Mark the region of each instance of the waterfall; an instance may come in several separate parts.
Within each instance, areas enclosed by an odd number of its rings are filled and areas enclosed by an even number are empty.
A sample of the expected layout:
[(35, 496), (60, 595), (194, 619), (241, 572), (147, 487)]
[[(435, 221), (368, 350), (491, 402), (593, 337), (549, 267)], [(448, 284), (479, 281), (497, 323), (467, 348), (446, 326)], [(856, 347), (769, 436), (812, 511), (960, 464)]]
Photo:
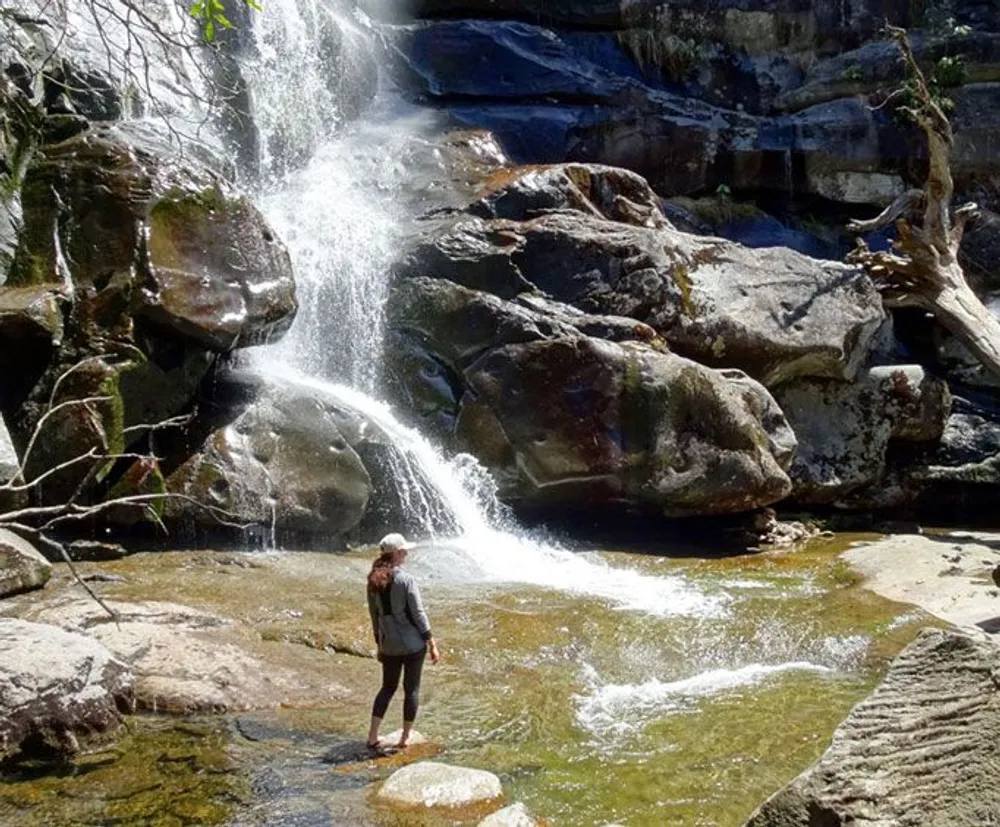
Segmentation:
[[(433, 537), (433, 554), (412, 556), (411, 567), (429, 566), (431, 575), (483, 583), (516, 583), (548, 587), (605, 599), (618, 606), (663, 615), (682, 614), (709, 615), (722, 610), (728, 598), (705, 596), (678, 577), (648, 577), (634, 571), (611, 567), (595, 555), (577, 554), (533, 538), (504, 518), (488, 475), (471, 456), (447, 459), (420, 434), (401, 424), (377, 397), (382, 338), (382, 312), (392, 260), (404, 227), (417, 208), (405, 193), (408, 171), (405, 160), (431, 116), (403, 106), (384, 85), (362, 119), (340, 124), (336, 111), (318, 114), (314, 102), (300, 99), (316, 91), (326, 107), (337, 105), (321, 88), (323, 68), (307, 35), (323, 19), (314, 0), (270, 0), (257, 24), (258, 55), (248, 68), (265, 166), (274, 172), (258, 196), (258, 203), (288, 246), (295, 266), (301, 310), (291, 330), (281, 342), (256, 350), (257, 367), (273, 381), (293, 384), (367, 416), (389, 435), (402, 457), (393, 471), (408, 511), (423, 517), (424, 533)], [(282, 172), (281, 159), (267, 156), (276, 146), (296, 157), (311, 153), (298, 169)], [(337, 17), (336, 25), (358, 37), (357, 22)], [(448, 537), (434, 537), (434, 528), (443, 523), (455, 527)]]

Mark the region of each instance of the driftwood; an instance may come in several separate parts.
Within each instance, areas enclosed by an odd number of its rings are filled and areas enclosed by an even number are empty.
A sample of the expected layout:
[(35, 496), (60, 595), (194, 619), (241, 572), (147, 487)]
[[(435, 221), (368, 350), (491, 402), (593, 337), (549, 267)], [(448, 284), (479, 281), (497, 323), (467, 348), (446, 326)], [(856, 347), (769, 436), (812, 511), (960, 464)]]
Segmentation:
[(952, 212), (951, 208), (954, 186), (950, 168), (950, 154), (953, 144), (951, 125), (938, 103), (933, 98), (926, 79), (915, 58), (905, 30), (890, 26), (887, 32), (899, 45), (915, 100), (914, 105), (900, 107), (923, 131), (927, 139), (929, 167), (924, 190), (911, 190), (901, 196), (880, 215), (869, 221), (853, 221), (848, 226), (850, 230), (865, 232), (895, 223), (898, 236), (891, 251), (871, 251), (860, 238), (847, 260), (864, 266), (880, 286), (886, 306), (915, 306), (930, 312), (967, 347), (989, 372), (1000, 378), (1000, 323), (982, 303), (969, 286), (958, 260), (958, 251), (967, 222), (979, 213), (976, 204), (967, 204)]

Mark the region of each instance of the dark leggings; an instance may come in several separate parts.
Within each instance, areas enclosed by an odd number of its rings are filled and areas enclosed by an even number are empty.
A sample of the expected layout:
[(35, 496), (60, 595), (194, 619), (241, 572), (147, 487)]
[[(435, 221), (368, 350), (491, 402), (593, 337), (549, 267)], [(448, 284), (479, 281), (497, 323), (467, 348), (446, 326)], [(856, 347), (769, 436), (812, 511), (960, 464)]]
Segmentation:
[(425, 647), (418, 652), (406, 655), (394, 656), (382, 655), (382, 686), (374, 701), (372, 713), (373, 717), (384, 718), (390, 702), (399, 684), (401, 672), (404, 672), (403, 679), (404, 692), (403, 721), (413, 722), (417, 715), (419, 690), (423, 665), (428, 649)]

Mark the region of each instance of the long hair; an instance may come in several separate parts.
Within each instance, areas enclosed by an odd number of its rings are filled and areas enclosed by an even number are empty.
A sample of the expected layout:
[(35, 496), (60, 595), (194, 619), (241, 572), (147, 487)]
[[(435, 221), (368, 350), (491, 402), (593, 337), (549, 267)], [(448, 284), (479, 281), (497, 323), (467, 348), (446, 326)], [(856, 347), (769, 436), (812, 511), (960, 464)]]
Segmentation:
[(373, 563), (367, 579), (368, 591), (380, 592), (384, 590), (388, 584), (391, 578), (397, 555), (395, 549), (390, 549), (381, 552), (379, 556)]

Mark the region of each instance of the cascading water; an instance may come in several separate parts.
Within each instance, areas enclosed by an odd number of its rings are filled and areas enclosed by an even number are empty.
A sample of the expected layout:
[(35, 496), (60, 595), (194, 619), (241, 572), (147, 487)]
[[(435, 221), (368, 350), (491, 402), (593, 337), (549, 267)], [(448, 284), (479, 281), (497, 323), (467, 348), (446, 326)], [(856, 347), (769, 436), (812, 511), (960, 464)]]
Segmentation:
[[(363, 119), (338, 125), (336, 113), (318, 114), (313, 103), (301, 99), (321, 87), (321, 66), (310, 54), (309, 28), (318, 19), (314, 0), (271, 0), (258, 24), (259, 62), (253, 69), (255, 112), (271, 177), (258, 202), (291, 251), (299, 288), (300, 313), (284, 341), (258, 351), (258, 368), (276, 382), (285, 382), (361, 413), (389, 435), (399, 452), (394, 471), (405, 507), (423, 520), (425, 534), (433, 537), (431, 553), (414, 555), (408, 565), (439, 584), (481, 589), (508, 584), (555, 589), (587, 600), (594, 598), (650, 618), (680, 618), (697, 625), (694, 634), (705, 634), (707, 624), (724, 623), (733, 606), (732, 590), (705, 591), (684, 578), (610, 565), (595, 554), (575, 553), (532, 538), (504, 518), (485, 471), (469, 456), (446, 460), (426, 439), (397, 420), (388, 406), (377, 400), (382, 341), (382, 313), (390, 266), (405, 224), (421, 206), (407, 189), (409, 149), (420, 140), (431, 116), (406, 108), (383, 87)], [(681, 672), (650, 667), (663, 659), (625, 653), (613, 663), (596, 666), (580, 660), (581, 694), (575, 699), (579, 725), (600, 739), (632, 715), (639, 720), (683, 706), (682, 702), (797, 673), (846, 669), (854, 655), (832, 657), (802, 645), (726, 649), (726, 657), (685, 658)], [(266, 155), (277, 150), (308, 159), (298, 168), (285, 173), (283, 158)], [(339, 19), (340, 27), (358, 37), (354, 22)], [(322, 89), (317, 93), (326, 106), (337, 105)], [(435, 527), (452, 526), (447, 536), (435, 536)]]
[[(314, 101), (301, 100), (315, 93), (326, 108), (335, 106), (323, 81), (324, 66), (316, 59), (314, 38), (325, 13), (310, 0), (277, 0), (268, 4), (258, 24), (259, 56), (249, 71), (254, 78), (254, 106), (263, 146), (300, 154), (317, 145), (307, 165), (280, 178), (262, 193), (261, 206), (291, 250), (299, 287), (300, 313), (286, 339), (259, 352), (259, 367), (273, 377), (295, 382), (364, 414), (390, 435), (402, 456), (397, 469), (403, 496), (412, 510), (425, 516), (425, 532), (431, 534), (442, 521), (455, 527), (453, 538), (435, 538), (435, 569), (482, 581), (527, 583), (607, 598), (616, 604), (662, 614), (717, 612), (723, 601), (701, 595), (675, 578), (645, 577), (530, 540), (513, 526), (492, 524), (485, 512), (499, 512), (494, 498), (462, 483), (482, 476), (469, 456), (448, 464), (424, 438), (398, 423), (387, 406), (375, 400), (382, 339), (382, 311), (389, 271), (402, 224), (408, 217), (401, 196), (408, 172), (402, 161), (424, 121), (383, 91), (365, 118), (323, 142), (316, 134), (328, 130), (337, 117), (318, 111)], [(337, 20), (343, 30), (358, 35), (351, 22)], [(444, 521), (434, 510), (443, 505), (448, 515)], [(274, 169), (277, 159), (265, 157), (265, 166)], [(434, 490), (427, 493), (421, 480), (429, 480)], [(274, 67), (286, 67), (279, 78)], [(446, 556), (460, 566), (446, 565)]]

